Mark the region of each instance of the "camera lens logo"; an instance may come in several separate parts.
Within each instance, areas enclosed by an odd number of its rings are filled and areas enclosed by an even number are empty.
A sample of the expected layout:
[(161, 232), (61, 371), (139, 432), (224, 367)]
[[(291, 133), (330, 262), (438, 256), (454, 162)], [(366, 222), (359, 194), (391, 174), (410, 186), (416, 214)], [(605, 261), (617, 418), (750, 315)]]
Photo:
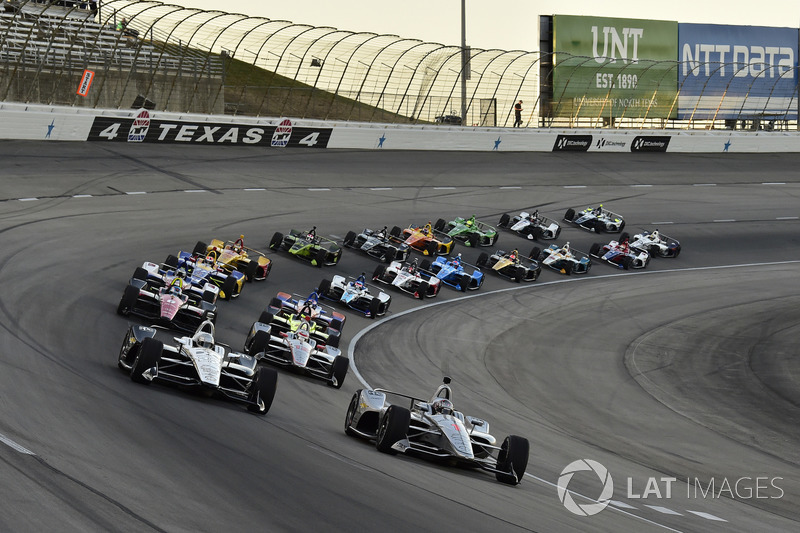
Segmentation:
[[(557, 485), (557, 490), (559, 498), (563, 505), (572, 513), (581, 516), (592, 516), (604, 510), (608, 505), (613, 494), (613, 481), (608, 471), (603, 465), (596, 461), (589, 459), (581, 459), (573, 462), (566, 466), (559, 477)], [(602, 490), (600, 495), (594, 503), (589, 503), (579, 504), (574, 501), (572, 493), (568, 491), (568, 486), (574, 474), (581, 471), (592, 471), (596, 474), (603, 485)]]

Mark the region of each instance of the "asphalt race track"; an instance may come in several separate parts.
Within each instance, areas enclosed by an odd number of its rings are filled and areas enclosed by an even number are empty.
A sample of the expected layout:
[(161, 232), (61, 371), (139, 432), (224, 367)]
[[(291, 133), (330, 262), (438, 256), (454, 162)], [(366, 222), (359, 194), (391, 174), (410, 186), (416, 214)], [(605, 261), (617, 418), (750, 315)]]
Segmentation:
[[(0, 531), (410, 531), (788, 531), (800, 530), (800, 366), (796, 341), (800, 332), (800, 154), (720, 155), (370, 152), (21, 142), (0, 142), (0, 232), (4, 249), (0, 270)], [(244, 238), (247, 246), (264, 250), (273, 232), (316, 225), (320, 233), (342, 238), (347, 231), (474, 215), (490, 223), (531, 206), (559, 221), (567, 209), (600, 203), (625, 216), (628, 231), (657, 228), (683, 243), (678, 259), (653, 259), (647, 270), (624, 272), (598, 261), (583, 278), (544, 271), (538, 281), (521, 285), (490, 274), (481, 290), (464, 295), (448, 287), (423, 304), (394, 291), (387, 318), (375, 322), (348, 311), (342, 346), (354, 362), (342, 389), (281, 370), (275, 402), (266, 417), (256, 417), (237, 405), (161, 386), (137, 385), (116, 367), (116, 357), (129, 321), (114, 312), (134, 267), (192, 247), (199, 240)], [(342, 422), (352, 394), (366, 384), (429, 397), (444, 375), (452, 376), (456, 408), (487, 420), (499, 441), (510, 433), (528, 437), (532, 446), (526, 479), (516, 488), (498, 483), (491, 474), (378, 452), (372, 444), (345, 436)], [(338, 267), (319, 269), (276, 253), (269, 279), (247, 285), (239, 299), (219, 304), (218, 338), (239, 350), (250, 325), (277, 290), (306, 294), (325, 276), (372, 272), (378, 262), (346, 249)], [(561, 503), (556, 485), (564, 467), (583, 458), (603, 464), (613, 480), (613, 502), (597, 515), (577, 516)], [(569, 481), (568, 503), (594, 504), (604, 486), (593, 471), (579, 471)], [(612, 238), (565, 225), (560, 240), (587, 252), (592, 243)], [(533, 243), (503, 231), (497, 246), (527, 252)], [(475, 262), (479, 251), (456, 245), (466, 261)]]

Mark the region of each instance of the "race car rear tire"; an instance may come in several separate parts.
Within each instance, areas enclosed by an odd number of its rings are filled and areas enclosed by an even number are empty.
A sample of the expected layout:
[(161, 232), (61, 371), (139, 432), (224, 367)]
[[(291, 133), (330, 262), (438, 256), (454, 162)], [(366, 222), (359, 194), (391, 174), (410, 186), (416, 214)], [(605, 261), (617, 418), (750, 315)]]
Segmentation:
[(565, 212), (564, 219), (568, 221), (574, 221), (575, 216), (575, 212), (574, 209), (570, 208)]
[(539, 256), (541, 252), (540, 248), (538, 247), (533, 247), (530, 252), (528, 256), (531, 259), (536, 260)]
[(226, 300), (231, 300), (234, 296), (234, 292), (236, 284), (236, 280), (232, 276), (228, 276), (223, 283), (221, 287), (221, 290), (224, 294), (223, 298)]
[(593, 243), (590, 248), (590, 255), (595, 256), (599, 256), (599, 253), (602, 246), (600, 243)]
[(264, 324), (271, 324), (274, 318), (273, 314), (266, 310), (262, 311), (259, 317), (258, 322), (260, 322)]
[(514, 278), (513, 278), (515, 282), (521, 282), (525, 277), (525, 271), (526, 271), (525, 267), (521, 266), (517, 266), (514, 273)]
[(424, 250), (428, 255), (434, 255), (437, 253), (438, 249), (438, 243), (435, 241), (430, 240), (432, 241), (428, 241), (425, 245)]
[(281, 247), (284, 238), (283, 234), (279, 232), (275, 232), (272, 237), (269, 244), (269, 249), (273, 250), (277, 250)]
[(480, 268), (484, 268), (487, 264), (489, 259), (489, 255), (485, 252), (481, 253), (477, 260), (476, 265)]
[(258, 263), (254, 261), (249, 261), (245, 266), (243, 272), (245, 276), (246, 281), (251, 282), (255, 279), (255, 275), (258, 268)]
[(139, 289), (132, 285), (127, 285), (122, 296), (117, 309), (117, 313), (123, 316), (128, 316), (135, 305), (139, 295)]
[(624, 270), (628, 270), (630, 269), (633, 262), (633, 258), (629, 256), (626, 256), (622, 258), (622, 266)]
[(327, 384), (338, 389), (341, 388), (345, 380), (349, 366), (349, 360), (347, 357), (339, 355), (334, 358), (331, 369), (330, 380)]
[(329, 327), (332, 329), (336, 330), (341, 332), (343, 329), (344, 319), (338, 318), (334, 318), (332, 319), (331, 319)]
[(165, 261), (165, 265), (170, 267), (173, 268), (177, 268), (179, 263), (179, 259), (174, 255), (170, 254), (171, 255), (168, 255)]
[(142, 374), (149, 369), (157, 366), (163, 350), (163, 343), (151, 337), (143, 339), (131, 369), (130, 376), (134, 382), (146, 384), (151, 383)]
[(499, 221), (498, 226), (503, 227), (508, 227), (509, 222), (510, 220), (510, 216), (506, 213), (504, 213), (501, 217)]
[(131, 276), (135, 279), (141, 280), (143, 281), (147, 281), (148, 277), (148, 271), (142, 267), (137, 267), (134, 272), (133, 276)]
[(348, 232), (344, 238), (343, 243), (344, 246), (352, 246), (354, 242), (357, 235), (354, 231), (348, 231)]
[(320, 268), (324, 265), (328, 252), (324, 248), (320, 248), (315, 252), (314, 257), (314, 263), (316, 267)]
[(362, 390), (358, 389), (354, 394), (348, 407), (347, 413), (345, 418), (344, 429), (346, 435), (353, 437), (358, 435), (352, 428), (353, 422)]
[(625, 225), (625, 221), (623, 220), (620, 225), (620, 226), (617, 231), (621, 231), (620, 232), (624, 229)]
[(463, 292), (467, 292), (468, 289), (470, 285), (472, 277), (468, 274), (467, 275), (466, 273), (461, 275), (460, 280), (460, 290)]
[(393, 226), (393, 227), (390, 231), (390, 236), (395, 237), (400, 237), (402, 230), (397, 226)]
[(197, 255), (200, 254), (205, 255), (207, 250), (207, 244), (201, 241), (198, 241), (193, 249), (193, 255)]
[(496, 479), (500, 482), (513, 485), (518, 484), (523, 478), (527, 465), (529, 457), (529, 441), (525, 438), (514, 435), (508, 435), (504, 441), (498, 454), (497, 463), (497, 469), (502, 472), (496, 472)]
[(252, 412), (258, 415), (265, 415), (269, 410), (273, 402), (277, 387), (277, 383), (278, 375), (276, 369), (264, 367), (258, 367), (251, 383), (248, 398), (249, 403), (247, 407), (248, 411)]
[(202, 295), (202, 301), (204, 301), (210, 303), (215, 303), (216, 297), (216, 293), (210, 290), (204, 290), (203, 294)]
[(332, 281), (327, 278), (323, 278), (320, 282), (317, 290), (320, 295), (327, 296), (331, 289)]
[(270, 334), (263, 330), (259, 330), (253, 337), (249, 345), (245, 347), (247, 355), (255, 356), (256, 354), (265, 352), (269, 344)]
[(370, 318), (374, 319), (378, 316), (381, 306), (381, 301), (377, 298), (373, 298), (369, 304)]
[(272, 297), (271, 301), (270, 299), (269, 307), (273, 307), (279, 310), (283, 308), (283, 300), (277, 297)]
[(381, 264), (379, 265), (378, 265), (373, 273), (373, 280), (382, 280), (387, 267), (386, 265)]
[(467, 243), (470, 247), (475, 248), (478, 246), (480, 239), (479, 235), (476, 233), (472, 233), (468, 235), (467, 239)]
[(420, 300), (426, 297), (429, 289), (429, 284), (426, 282), (421, 282), (417, 289), (417, 296)]
[(324, 343), (325, 344), (334, 348), (338, 348), (340, 343), (341, 338), (340, 335), (340, 331), (336, 331), (329, 334), (327, 338)]
[(396, 442), (405, 438), (408, 432), (411, 417), (409, 409), (396, 405), (390, 405), (381, 419), (378, 429), (376, 439), (376, 447), (378, 451), (392, 455), (397, 453), (392, 447)]

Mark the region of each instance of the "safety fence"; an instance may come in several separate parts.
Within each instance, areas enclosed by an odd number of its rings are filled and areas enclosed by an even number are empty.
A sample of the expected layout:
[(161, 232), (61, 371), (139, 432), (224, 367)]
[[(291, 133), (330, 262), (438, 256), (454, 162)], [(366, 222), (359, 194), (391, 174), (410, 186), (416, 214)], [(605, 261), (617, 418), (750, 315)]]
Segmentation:
[[(440, 124), (487, 127), (511, 127), (515, 120), (514, 104), (521, 100), (522, 127), (737, 129), (797, 129), (797, 65), (729, 62), (651, 61), (621, 67), (610, 77), (596, 58), (558, 53), (468, 49), (395, 36), (318, 27), (229, 13), (184, 8), (155, 1), (107, 0), (102, 2), (38, 0), (10, 0), (0, 12), (0, 99), (4, 101), (121, 109), (144, 107), (161, 111), (405, 124)], [(703, 69), (715, 82), (700, 86), (691, 76)], [(86, 71), (93, 73), (91, 87), (86, 87)]]

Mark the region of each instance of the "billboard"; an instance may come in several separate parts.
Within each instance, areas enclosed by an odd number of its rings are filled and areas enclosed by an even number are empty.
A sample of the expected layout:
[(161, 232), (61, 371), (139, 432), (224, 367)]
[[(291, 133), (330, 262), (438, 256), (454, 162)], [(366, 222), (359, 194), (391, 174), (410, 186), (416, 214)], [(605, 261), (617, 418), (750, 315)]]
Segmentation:
[(679, 119), (708, 119), (767, 118), (774, 116), (790, 119), (797, 119), (796, 87), (797, 83), (798, 29), (788, 28), (681, 23), (679, 27)]
[(555, 15), (553, 19), (554, 49), (553, 94), (553, 115), (559, 117), (674, 118), (677, 111), (677, 87), (678, 23), (674, 21), (659, 21), (617, 18)]

